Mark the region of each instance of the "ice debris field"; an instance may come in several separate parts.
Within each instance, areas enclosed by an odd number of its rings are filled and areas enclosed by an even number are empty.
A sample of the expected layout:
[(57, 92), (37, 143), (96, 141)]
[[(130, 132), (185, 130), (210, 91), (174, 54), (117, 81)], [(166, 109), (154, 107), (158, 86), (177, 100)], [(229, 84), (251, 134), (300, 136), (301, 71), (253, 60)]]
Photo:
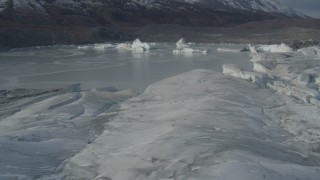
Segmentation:
[[(81, 91), (79, 84), (60, 88), (41, 90), (5, 90), (0, 92), (0, 179), (17, 179), (128, 180), (263, 180), (319, 180), (320, 174), (320, 91), (320, 68), (319, 47), (315, 46), (295, 49), (285, 44), (278, 45), (249, 45), (243, 48), (220, 47), (215, 53), (239, 53), (250, 50), (250, 58), (254, 68), (245, 71), (239, 64), (223, 64), (223, 73), (205, 69), (197, 69), (159, 81), (148, 86), (144, 92), (139, 94), (129, 90), (119, 90), (112, 88), (99, 88)], [(136, 40), (132, 43), (88, 45), (78, 47), (80, 51), (86, 50), (103, 51), (108, 48), (119, 48), (128, 51), (146, 52), (156, 48), (156, 44), (149, 44)], [(213, 53), (180, 39), (172, 53), (195, 53), (208, 54)]]

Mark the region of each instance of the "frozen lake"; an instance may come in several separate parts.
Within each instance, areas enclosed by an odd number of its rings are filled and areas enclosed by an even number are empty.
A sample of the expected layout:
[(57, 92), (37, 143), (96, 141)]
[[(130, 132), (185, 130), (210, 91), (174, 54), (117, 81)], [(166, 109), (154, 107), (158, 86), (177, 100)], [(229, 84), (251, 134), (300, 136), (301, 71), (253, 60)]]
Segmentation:
[(75, 46), (64, 46), (20, 49), (4, 52), (0, 52), (0, 89), (29, 88), (45, 88), (78, 83), (82, 83), (82, 88), (86, 89), (96, 87), (101, 87), (112, 86), (121, 89), (131, 89), (139, 91), (143, 91), (147, 86), (159, 80), (191, 70), (202, 68), (214, 70), (220, 72), (222, 71), (222, 64), (237, 64), (247, 69), (252, 69), (252, 64), (249, 60), (249, 52), (218, 52), (216, 48), (222, 48), (241, 49), (247, 45), (197, 45), (194, 47), (208, 50), (208, 54), (182, 54), (176, 55), (171, 52), (175, 48), (175, 44), (156, 44), (156, 48), (145, 53), (140, 53), (112, 48), (104, 51), (80, 50)]

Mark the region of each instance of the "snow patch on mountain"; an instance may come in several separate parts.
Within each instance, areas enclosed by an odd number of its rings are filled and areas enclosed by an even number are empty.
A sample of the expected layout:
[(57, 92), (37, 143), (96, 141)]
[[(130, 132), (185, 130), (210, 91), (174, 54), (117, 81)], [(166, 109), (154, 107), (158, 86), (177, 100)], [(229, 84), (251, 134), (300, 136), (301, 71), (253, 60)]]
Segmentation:
[[(191, 4), (196, 6), (199, 5), (207, 7), (212, 9), (229, 8), (238, 9), (246, 11), (255, 12), (260, 11), (270, 13), (280, 14), (293, 17), (306, 17), (305, 15), (283, 4), (276, 0), (175, 0), (171, 1), (167, 0), (127, 0), (123, 2), (123, 5), (129, 8), (138, 9), (142, 6), (150, 9), (154, 8), (163, 10), (171, 6), (172, 2), (177, 2)], [(44, 0), (13, 0), (14, 8), (19, 11), (23, 12), (27, 12), (31, 10), (34, 12), (42, 13), (46, 14), (46, 10), (45, 8), (49, 3), (53, 3), (59, 6), (64, 7), (75, 10), (82, 13), (86, 12), (86, 6), (82, 5), (99, 4), (109, 3), (113, 0), (108, 1), (96, 0), (98, 1), (68, 0), (57, 0), (53, 2), (49, 2)], [(8, 0), (0, 0), (0, 10), (5, 8), (5, 4)]]

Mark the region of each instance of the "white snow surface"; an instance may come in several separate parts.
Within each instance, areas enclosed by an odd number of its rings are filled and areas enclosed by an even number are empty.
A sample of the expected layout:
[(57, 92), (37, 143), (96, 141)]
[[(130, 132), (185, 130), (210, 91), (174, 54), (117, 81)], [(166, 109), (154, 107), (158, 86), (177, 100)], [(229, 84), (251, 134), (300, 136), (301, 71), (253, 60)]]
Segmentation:
[[(82, 151), (67, 162), (63, 174), (65, 179), (80, 179), (145, 180), (171, 179), (186, 180), (204, 179), (227, 180), (249, 180), (280, 179), (285, 180), (300, 179), (318, 180), (320, 176), (320, 164), (316, 146), (296, 137), (293, 130), (289, 132), (286, 125), (288, 119), (297, 122), (303, 117), (310, 123), (319, 125), (315, 118), (318, 117), (319, 111), (318, 107), (298, 102), (282, 94), (274, 93), (268, 89), (264, 89), (253, 83), (227, 76), (208, 70), (198, 69), (160, 81), (148, 87), (144, 93), (121, 104), (120, 111), (110, 123), (106, 124), (104, 133)], [(225, 66), (227, 70), (242, 71), (234, 66)], [(306, 136), (312, 132), (301, 133)], [(299, 127), (299, 123), (292, 127)]]

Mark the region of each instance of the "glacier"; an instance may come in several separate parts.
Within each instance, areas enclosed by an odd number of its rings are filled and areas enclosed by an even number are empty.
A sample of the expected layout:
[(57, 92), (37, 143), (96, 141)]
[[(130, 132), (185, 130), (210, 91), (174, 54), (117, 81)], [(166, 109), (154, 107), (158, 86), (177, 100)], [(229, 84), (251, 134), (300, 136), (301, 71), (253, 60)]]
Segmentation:
[[(274, 93), (267, 89), (261, 89), (257, 85), (244, 80), (240, 80), (208, 70), (198, 69), (160, 81), (148, 87), (144, 93), (120, 105), (121, 112), (106, 127), (104, 133), (80, 153), (73, 157), (66, 165), (63, 173), (66, 179), (112, 179), (116, 180), (125, 179), (207, 179), (228, 180), (241, 179), (245, 180), (280, 179), (309, 179), (316, 180), (320, 176), (319, 159), (312, 151), (317, 151), (312, 144), (294, 136), (285, 128), (290, 126), (279, 126), (280, 119), (304, 117), (304, 111), (308, 109), (309, 116), (305, 117), (313, 121), (319, 112), (317, 107), (298, 103), (284, 95)], [(298, 110), (292, 112), (293, 108)]]
[[(305, 179), (316, 180), (320, 177), (319, 146), (320, 128), (319, 115), (319, 60), (311, 60), (299, 52), (284, 51), (280, 46), (276, 46), (281, 49), (262, 52), (253, 52), (252, 61), (255, 65), (253, 71), (245, 71), (237, 65), (229, 64), (223, 65), (223, 74), (209, 70), (201, 69), (191, 71), (160, 81), (149, 86), (144, 93), (125, 102), (120, 105), (121, 112), (107, 125), (103, 134), (81, 152), (68, 161), (63, 171), (64, 179), (111, 179), (115, 180), (130, 179), (188, 179), (247, 180), (280, 179), (286, 180), (297, 179), (301, 180)], [(273, 45), (271, 49), (277, 49)], [(262, 46), (267, 48), (271, 46)]]
[[(52, 180), (56, 179), (135, 180), (181, 180), (209, 179), (222, 180), (250, 180), (279, 179), (318, 180), (320, 176), (320, 123), (319, 119), (320, 109), (320, 62), (318, 58), (318, 45), (295, 50), (284, 44), (274, 45), (248, 45), (251, 51), (247, 60), (253, 65), (249, 68), (239, 62), (247, 52), (239, 52), (244, 46), (218, 46), (188, 43), (184, 40), (169, 46), (156, 44), (157, 48), (146, 50), (151, 44), (137, 41), (121, 44), (112, 44), (112, 48), (102, 48), (101, 52), (93, 49), (94, 45), (77, 46), (70, 49), (75, 57), (95, 55), (89, 63), (97, 62), (102, 65), (98, 58), (121, 56), (130, 59), (137, 57), (139, 61), (132, 62), (137, 71), (142, 71), (141, 66), (151, 66), (144, 57), (150, 56), (157, 69), (164, 63), (172, 63), (164, 68), (173, 66), (172, 62), (162, 60), (169, 57), (186, 59), (179, 66), (191, 63), (194, 67), (202, 58), (227, 57), (233, 59), (213, 65), (222, 68), (213, 70), (202, 68), (171, 75), (164, 79), (153, 83), (139, 94), (129, 90), (118, 90), (114, 88), (103, 88), (81, 89), (80, 85), (64, 86), (60, 88), (4, 90), (0, 92), (0, 173), (0, 179), (31, 179)], [(172, 54), (172, 48), (210, 49), (210, 53), (205, 56), (194, 54), (192, 59), (188, 56), (177, 56)], [(28, 57), (25, 51), (17, 51), (18, 56)], [(129, 48), (123, 52), (116, 49), (118, 45)], [(138, 48), (138, 55), (132, 50), (134, 46)], [(12, 52), (6, 52), (4, 57), (10, 57)], [(87, 54), (86, 48), (94, 51)], [(73, 56), (64, 52), (69, 59)], [(130, 62), (116, 59), (126, 64)], [(112, 54), (113, 50), (120, 54)]]

